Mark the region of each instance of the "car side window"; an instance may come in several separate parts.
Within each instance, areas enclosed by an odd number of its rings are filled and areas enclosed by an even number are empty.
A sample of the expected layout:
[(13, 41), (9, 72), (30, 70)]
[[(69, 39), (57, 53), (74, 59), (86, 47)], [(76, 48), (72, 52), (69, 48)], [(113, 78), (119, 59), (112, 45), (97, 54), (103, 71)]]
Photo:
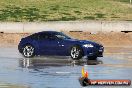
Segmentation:
[(33, 39), (38, 40), (38, 34), (34, 34), (30, 37)]
[(51, 35), (46, 33), (43, 33), (39, 35), (39, 40), (50, 39), (51, 37)]

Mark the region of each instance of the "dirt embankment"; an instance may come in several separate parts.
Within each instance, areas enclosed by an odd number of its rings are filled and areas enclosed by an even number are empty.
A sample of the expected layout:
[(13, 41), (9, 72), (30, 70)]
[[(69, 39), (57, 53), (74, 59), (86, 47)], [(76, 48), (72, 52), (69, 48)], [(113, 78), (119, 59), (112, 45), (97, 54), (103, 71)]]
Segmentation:
[[(132, 48), (132, 33), (124, 33), (118, 32), (120, 33), (111, 32), (107, 33), (107, 32), (104, 33), (100, 32), (96, 33), (84, 32), (64, 32), (67, 34), (75, 38), (83, 40), (90, 40), (98, 42), (102, 44), (106, 47), (119, 47), (126, 46), (130, 47), (131, 46)], [(31, 35), (27, 33), (23, 34), (19, 34), (15, 33), (16, 34), (12, 33), (0, 33), (0, 46), (8, 46), (12, 45), (17, 46), (21, 38), (26, 36)]]

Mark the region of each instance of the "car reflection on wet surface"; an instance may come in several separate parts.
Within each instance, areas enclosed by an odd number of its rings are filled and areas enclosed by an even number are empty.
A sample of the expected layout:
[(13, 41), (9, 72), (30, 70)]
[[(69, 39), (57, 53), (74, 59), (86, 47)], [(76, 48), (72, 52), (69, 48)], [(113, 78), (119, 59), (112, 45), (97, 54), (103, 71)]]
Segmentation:
[[(65, 59), (61, 57), (62, 58), (58, 57), (58, 58), (54, 58), (48, 57), (49, 58), (42, 57), (40, 58), (36, 58), (38, 59), (34, 58), (30, 59), (32, 58), (20, 58), (19, 61), (19, 66), (23, 68), (40, 68), (44, 66), (46, 67), (50, 66), (50, 67), (54, 66), (52, 67), (68, 66), (75, 66), (80, 65), (78, 66), (89, 65), (93, 65), (102, 64), (103, 63), (102, 60), (97, 60), (99, 59), (95, 60), (84, 60), (86, 59), (80, 60), (73, 60), (69, 58), (70, 59), (66, 58), (68, 59), (65, 58)], [(61, 59), (57, 59), (59, 58), (60, 58)]]
[[(29, 58), (24, 58), (18, 54), (17, 50), (14, 48), (7, 48), (9, 49), (3, 48), (1, 52), (0, 53), (0, 83), (5, 83), (9, 84), (26, 86), (28, 88), (82, 88), (79, 83), (78, 79), (81, 75), (81, 70), (83, 65), (86, 71), (88, 71), (90, 80), (91, 79), (128, 79), (132, 80), (132, 55), (129, 53), (128, 55), (127, 53), (123, 54), (113, 54), (103, 55), (105, 56), (94, 61), (86, 61), (85, 59), (78, 61), (74, 61), (72, 60), (68, 57), (49, 57), (49, 56)], [(115, 86), (117, 87), (107, 87), (108, 88), (125, 88), (123, 87), (119, 87)], [(97, 86), (92, 86), (89, 88), (100, 88)], [(132, 86), (128, 86), (127, 88), (131, 88)], [(101, 88), (106, 88), (106, 87), (102, 87), (101, 85)]]

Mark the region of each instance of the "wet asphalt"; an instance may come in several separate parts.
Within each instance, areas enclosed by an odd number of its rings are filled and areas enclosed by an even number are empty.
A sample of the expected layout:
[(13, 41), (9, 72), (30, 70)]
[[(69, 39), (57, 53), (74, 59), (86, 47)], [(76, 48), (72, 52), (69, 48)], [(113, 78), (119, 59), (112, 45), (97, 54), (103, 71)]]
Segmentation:
[[(84, 59), (83, 59), (79, 61), (74, 61), (69, 58), (71, 57), (67, 57), (47, 56), (42, 56), (31, 58), (25, 58), (19, 54), (19, 53), (16, 47), (7, 47), (9, 48), (4, 47), (2, 48), (1, 46), (0, 51), (0, 88), (3, 88), (2, 83), (16, 85), (24, 86), (28, 88), (82, 88), (80, 84), (79, 83), (78, 79), (81, 75), (81, 70), (84, 65), (85, 72), (86, 71), (88, 71), (90, 80), (91, 79), (128, 79), (132, 80), (132, 52), (131, 54), (130, 50), (128, 54), (126, 49), (125, 51), (124, 49), (125, 53), (120, 53), (116, 54), (114, 53), (104, 54), (104, 57), (98, 58), (97, 60), (93, 61), (87, 61)], [(126, 86), (120, 87), (122, 86), (111, 87), (113, 86), (108, 87), (100, 86), (102, 87), (96, 86), (91, 86), (87, 88), (132, 88), (132, 86)], [(7, 86), (3, 87), (6, 88), (6, 87)]]

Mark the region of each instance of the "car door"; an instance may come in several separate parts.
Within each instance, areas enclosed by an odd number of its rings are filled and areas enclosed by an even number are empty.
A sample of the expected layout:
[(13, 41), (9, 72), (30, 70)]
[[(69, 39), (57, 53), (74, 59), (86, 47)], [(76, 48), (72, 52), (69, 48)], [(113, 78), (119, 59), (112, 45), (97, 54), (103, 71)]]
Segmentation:
[(59, 43), (60, 43), (58, 39), (54, 38), (51, 33), (44, 33), (40, 34), (38, 42), (39, 44), (39, 49), (41, 52), (41, 54), (46, 55), (59, 55), (60, 51), (60, 47)]

